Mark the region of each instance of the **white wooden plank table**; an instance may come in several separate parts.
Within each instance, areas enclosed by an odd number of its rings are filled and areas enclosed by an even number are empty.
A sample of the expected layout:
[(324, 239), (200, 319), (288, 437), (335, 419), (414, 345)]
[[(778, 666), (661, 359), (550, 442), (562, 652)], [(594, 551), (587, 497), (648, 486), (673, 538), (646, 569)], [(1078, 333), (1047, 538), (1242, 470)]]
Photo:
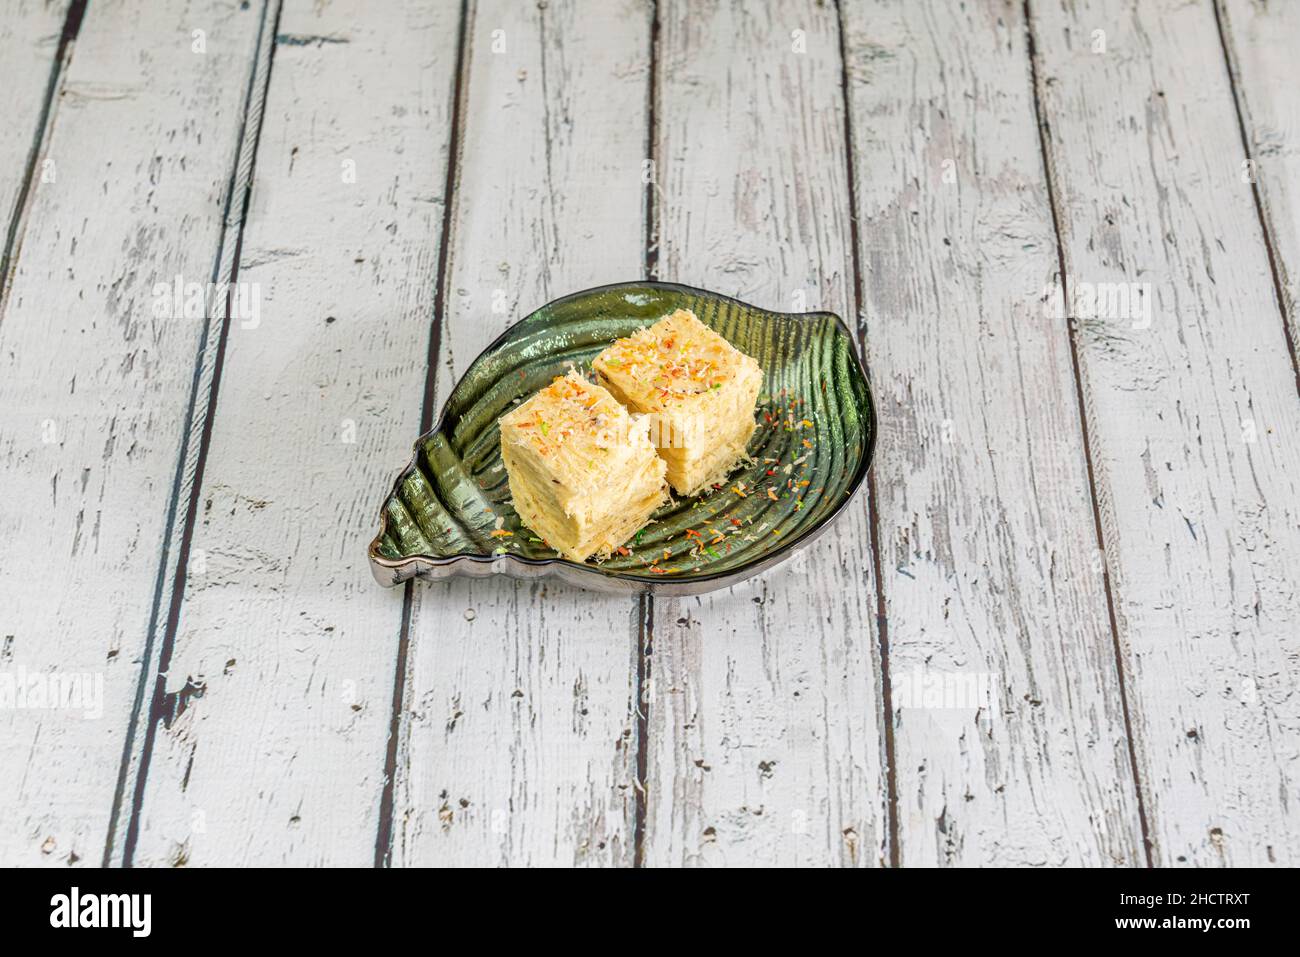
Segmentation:
[[(1300, 407), (1295, 278), (1300, 272), (1298, 10), (1249, 0), (799, 0), (395, 0), (382, 12), (360, 0), (3, 0), (0, 71), (7, 121), (0, 143), (0, 772), (0, 865), (1156, 866), (1300, 863)], [(834, 310), (856, 330), (875, 391), (880, 433), (870, 481), (830, 532), (792, 560), (744, 584), (696, 598), (620, 598), (501, 577), (381, 590), (364, 562), (387, 484), (475, 355), (508, 325), (552, 298), (598, 284), (645, 277), (695, 284), (781, 311)]]

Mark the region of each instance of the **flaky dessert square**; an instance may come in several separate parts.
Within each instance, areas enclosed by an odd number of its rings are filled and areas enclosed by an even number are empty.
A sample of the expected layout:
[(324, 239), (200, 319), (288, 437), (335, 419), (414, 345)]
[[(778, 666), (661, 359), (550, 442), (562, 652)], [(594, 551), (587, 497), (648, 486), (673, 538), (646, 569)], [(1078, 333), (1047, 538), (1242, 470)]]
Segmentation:
[(688, 497), (722, 480), (745, 456), (746, 445), (755, 428), (755, 404), (764, 376), (757, 362), (700, 322), (692, 311), (680, 309), (649, 326), (611, 344), (592, 363), (599, 382), (631, 410), (651, 418), (651, 436), (661, 457), (667, 462), (667, 480), (678, 493)]
[(514, 505), (524, 524), (565, 557), (580, 562), (593, 555), (607, 555), (629, 539), (668, 498), (664, 463), (650, 442), (648, 420), (633, 416), (605, 390), (571, 371), (499, 419), (502, 453)]

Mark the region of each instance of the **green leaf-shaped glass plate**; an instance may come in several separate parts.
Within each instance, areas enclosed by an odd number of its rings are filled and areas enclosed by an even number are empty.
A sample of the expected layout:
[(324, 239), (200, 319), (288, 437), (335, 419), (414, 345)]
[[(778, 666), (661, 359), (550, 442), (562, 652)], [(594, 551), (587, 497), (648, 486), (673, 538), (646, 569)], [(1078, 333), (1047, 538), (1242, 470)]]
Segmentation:
[[(511, 327), (475, 360), (449, 397), (437, 426), (417, 441), (412, 461), (399, 476), (381, 511), (379, 532), (368, 549), (372, 570), (380, 584), (393, 585), (413, 577), (432, 579), (497, 574), (530, 579), (554, 574), (584, 588), (687, 596), (725, 587), (770, 568), (810, 542), (842, 511), (867, 474), (876, 433), (868, 382), (848, 327), (831, 313), (783, 314), (763, 310), (721, 295), (670, 283), (634, 282), (597, 288), (557, 299)], [(607, 344), (679, 308), (691, 309), (700, 320), (759, 362), (766, 376), (757, 414), (759, 425), (747, 448), (752, 461), (731, 474), (725, 486), (688, 499), (674, 497), (618, 554), (580, 564), (559, 557), (522, 524), (512, 507), (500, 450), (497, 420), (507, 410), (574, 366), (584, 371)]]

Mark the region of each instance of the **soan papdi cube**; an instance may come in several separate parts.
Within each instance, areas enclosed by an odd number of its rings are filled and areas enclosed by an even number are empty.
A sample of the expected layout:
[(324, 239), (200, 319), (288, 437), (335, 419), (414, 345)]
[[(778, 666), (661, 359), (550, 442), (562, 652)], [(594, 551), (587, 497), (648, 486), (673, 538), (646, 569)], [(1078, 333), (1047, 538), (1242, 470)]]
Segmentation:
[(757, 362), (700, 322), (693, 312), (679, 309), (656, 323), (610, 345), (592, 363), (599, 382), (620, 402), (652, 419), (651, 435), (660, 454), (667, 463), (667, 480), (680, 495), (692, 495), (723, 479), (745, 456), (745, 447), (755, 428), (755, 404), (764, 376)]
[(605, 389), (573, 373), (560, 378), (499, 419), (502, 453), (515, 508), (524, 523), (563, 556), (581, 562), (594, 554), (607, 555), (630, 538), (667, 499), (664, 462), (656, 454), (648, 434), (649, 422), (630, 415)]

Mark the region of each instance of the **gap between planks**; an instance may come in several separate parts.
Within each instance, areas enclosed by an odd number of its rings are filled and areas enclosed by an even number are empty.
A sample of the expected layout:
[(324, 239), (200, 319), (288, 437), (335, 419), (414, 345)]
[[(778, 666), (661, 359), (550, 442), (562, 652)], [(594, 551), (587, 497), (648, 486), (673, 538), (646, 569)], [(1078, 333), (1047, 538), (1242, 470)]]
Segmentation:
[[(460, 179), (460, 156), (465, 118), (463, 109), (468, 87), (468, 50), (471, 19), (468, 0), (461, 0), (453, 86), (451, 93), (451, 123), (437, 270), (437, 279), (427, 357), (425, 388), (421, 406), (420, 435), (429, 432), (433, 423), (438, 357), (441, 350), (442, 330), (446, 307), (446, 289), (449, 284), (450, 236)], [(402, 728), (401, 720), (407, 676), (414, 597), (413, 591), (419, 580), (410, 578), (404, 585), (402, 613), (394, 680), (390, 725), (376, 838), (374, 867), (388, 867), (392, 861), (394, 792)]]
[[(884, 743), (887, 817), (886, 825), (887, 857), (890, 868), (901, 866), (901, 849), (899, 843), (898, 797), (891, 682), (890, 677), (888, 629), (879, 537), (881, 523), (873, 468), (868, 471), (866, 488), (870, 539), (869, 545), (875, 591), (877, 630), (880, 661), (881, 708)], [(841, 95), (844, 117), (845, 158), (848, 192), (851, 253), (853, 275), (852, 286), (855, 334), (864, 369), (869, 369), (866, 333), (862, 320), (864, 289), (858, 221), (858, 193), (852, 152), (854, 143), (843, 0), (836, 0), (835, 9), (839, 44)]]
[[(212, 413), (220, 387), (221, 371), (229, 329), (232, 288), (237, 281), (244, 229), (250, 201), (265, 101), (272, 69), (283, 0), (264, 0), (253, 66), (249, 76), (239, 136), (239, 149), (226, 194), (222, 236), (212, 275), (214, 288), (226, 290), (226, 302), (220, 316), (209, 316), (201, 337), (189, 402), (189, 411), (168, 508), (167, 535), (163, 542), (153, 603), (134, 703), (126, 735), (111, 812), (102, 865), (130, 867), (138, 836), (140, 806), (157, 728), (166, 708), (166, 676), (174, 646), (184, 594), (185, 578), (205, 463), (212, 432)], [(159, 634), (159, 620), (165, 605), (168, 614)], [(153, 689), (145, 712), (146, 688), (152, 683)], [(143, 741), (136, 745), (144, 721)]]
[(1242, 148), (1250, 176), (1252, 196), (1260, 226), (1284, 333), (1296, 379), (1297, 391), (1300, 392), (1300, 362), (1293, 330), (1295, 303), (1287, 296), (1276, 246), (1276, 231), (1266, 210), (1256, 170), (1258, 166), (1252, 147), (1241, 90), (1240, 70), (1234, 55), (1234, 48), (1229, 38), (1225, 14), (1221, 7), (1223, 0), (1211, 0), (1212, 7), (1239, 130)]
[[(633, 861), (634, 868), (644, 867), (648, 798), (650, 699), (655, 610), (653, 593), (646, 593), (638, 599), (636, 643), (636, 668), (634, 694), (637, 745), (635, 759)], [(650, 0), (650, 33), (648, 47), (649, 72), (647, 86), (645, 154), (649, 167), (644, 194), (644, 271), (647, 280), (657, 280), (659, 269), (659, 226), (656, 197), (658, 189), (659, 153), (658, 124), (660, 64), (660, 13), (658, 0)]]
[(66, 13), (33, 137), (33, 141), (15, 201), (0, 258), (0, 322), (4, 319), (12, 278), (10, 266), (18, 259), (32, 198), (31, 187), (40, 158), (44, 154), (53, 124), (56, 104), (85, 14), (87, 0), (73, 0)]

